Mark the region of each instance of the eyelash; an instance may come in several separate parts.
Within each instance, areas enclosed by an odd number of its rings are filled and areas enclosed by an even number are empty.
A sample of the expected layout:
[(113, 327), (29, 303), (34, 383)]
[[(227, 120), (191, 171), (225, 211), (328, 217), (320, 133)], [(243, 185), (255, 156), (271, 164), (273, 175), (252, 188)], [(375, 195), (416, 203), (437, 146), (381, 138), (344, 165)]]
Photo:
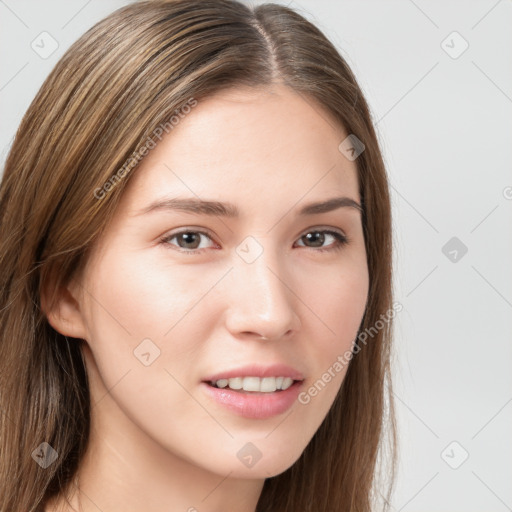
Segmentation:
[[(299, 239), (310, 233), (320, 233), (332, 235), (336, 240), (334, 243), (324, 248), (304, 247), (310, 249), (317, 252), (324, 252), (339, 251), (350, 242), (349, 238), (339, 232), (328, 229), (313, 229), (304, 233)], [(207, 232), (200, 230), (186, 229), (163, 237), (160, 242), (166, 246), (171, 245), (169, 241), (184, 233), (200, 234), (210, 238), (213, 242), (211, 235)], [(184, 249), (174, 246), (173, 250), (189, 255), (197, 255), (207, 249)]]

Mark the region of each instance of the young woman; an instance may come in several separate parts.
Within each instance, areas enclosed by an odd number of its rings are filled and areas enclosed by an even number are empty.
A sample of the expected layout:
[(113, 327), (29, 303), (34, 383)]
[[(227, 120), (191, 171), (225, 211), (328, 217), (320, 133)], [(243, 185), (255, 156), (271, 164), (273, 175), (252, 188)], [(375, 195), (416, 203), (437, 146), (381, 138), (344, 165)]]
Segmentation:
[(84, 34), (59, 61), (25, 114), (7, 159), (0, 189), (0, 366), (1, 370), (0, 511), (207, 512), (373, 511), (377, 496), (389, 496), (392, 487), (377, 477), (384, 439), (391, 440), (385, 466), (393, 482), (395, 436), (390, 375), (392, 302), (391, 217), (386, 173), (367, 104), (348, 65), (318, 29), (288, 7), (266, 4), (252, 8), (231, 0), (159, 0), (134, 3), (113, 13)]

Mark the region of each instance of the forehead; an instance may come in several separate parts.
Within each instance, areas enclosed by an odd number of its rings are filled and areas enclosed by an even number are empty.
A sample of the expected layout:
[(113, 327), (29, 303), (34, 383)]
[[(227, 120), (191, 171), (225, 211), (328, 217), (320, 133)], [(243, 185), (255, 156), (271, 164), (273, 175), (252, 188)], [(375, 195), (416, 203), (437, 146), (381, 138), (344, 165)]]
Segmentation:
[(270, 88), (242, 88), (226, 90), (199, 101), (143, 159), (131, 180), (129, 189), (136, 190), (140, 201), (167, 190), (181, 194), (231, 199), (246, 194), (245, 200), (250, 203), (256, 198), (270, 197), (274, 199), (288, 197), (295, 202), (307, 194), (325, 194), (331, 192), (351, 193), (354, 199), (358, 198), (357, 166), (340, 152), (339, 145), (347, 135), (345, 129), (333, 119), (332, 115), (310, 98), (281, 85)]

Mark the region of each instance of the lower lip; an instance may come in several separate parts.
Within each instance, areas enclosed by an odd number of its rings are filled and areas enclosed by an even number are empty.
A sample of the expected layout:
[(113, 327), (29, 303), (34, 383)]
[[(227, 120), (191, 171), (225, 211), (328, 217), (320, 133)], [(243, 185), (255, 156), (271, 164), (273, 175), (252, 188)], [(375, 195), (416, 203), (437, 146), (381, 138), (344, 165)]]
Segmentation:
[(283, 413), (289, 409), (298, 397), (303, 382), (297, 381), (292, 384), (289, 388), (283, 391), (278, 391), (270, 393), (254, 393), (240, 392), (226, 388), (217, 388), (212, 386), (202, 381), (201, 385), (207, 394), (219, 403), (240, 416), (253, 419), (266, 419)]

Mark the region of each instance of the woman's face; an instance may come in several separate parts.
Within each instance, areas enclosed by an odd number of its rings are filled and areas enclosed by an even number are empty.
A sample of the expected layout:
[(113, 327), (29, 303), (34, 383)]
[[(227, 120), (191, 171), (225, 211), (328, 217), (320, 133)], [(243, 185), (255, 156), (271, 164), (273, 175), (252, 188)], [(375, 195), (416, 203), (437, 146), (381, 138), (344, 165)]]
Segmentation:
[[(369, 281), (360, 210), (346, 201), (334, 208), (312, 208), (301, 214), (305, 206), (343, 197), (360, 204), (356, 164), (341, 153), (338, 146), (347, 136), (318, 105), (280, 85), (271, 90), (233, 89), (199, 102), (141, 162), (124, 193), (112, 223), (95, 246), (80, 279), (70, 288), (79, 304), (82, 336), (93, 401), (110, 400), (109, 408), (93, 409), (108, 417), (96, 424), (103, 428), (159, 448), (160, 456), (180, 459), (217, 474), (245, 478), (264, 478), (282, 473), (296, 461), (328, 413), (347, 370), (343, 354), (352, 348), (365, 309)], [(295, 380), (289, 389), (272, 391), (275, 386), (291, 382), (283, 377)], [(246, 387), (241, 390), (210, 386), (209, 380), (220, 380), (218, 386)], [(202, 205), (206, 201), (225, 205)]]

